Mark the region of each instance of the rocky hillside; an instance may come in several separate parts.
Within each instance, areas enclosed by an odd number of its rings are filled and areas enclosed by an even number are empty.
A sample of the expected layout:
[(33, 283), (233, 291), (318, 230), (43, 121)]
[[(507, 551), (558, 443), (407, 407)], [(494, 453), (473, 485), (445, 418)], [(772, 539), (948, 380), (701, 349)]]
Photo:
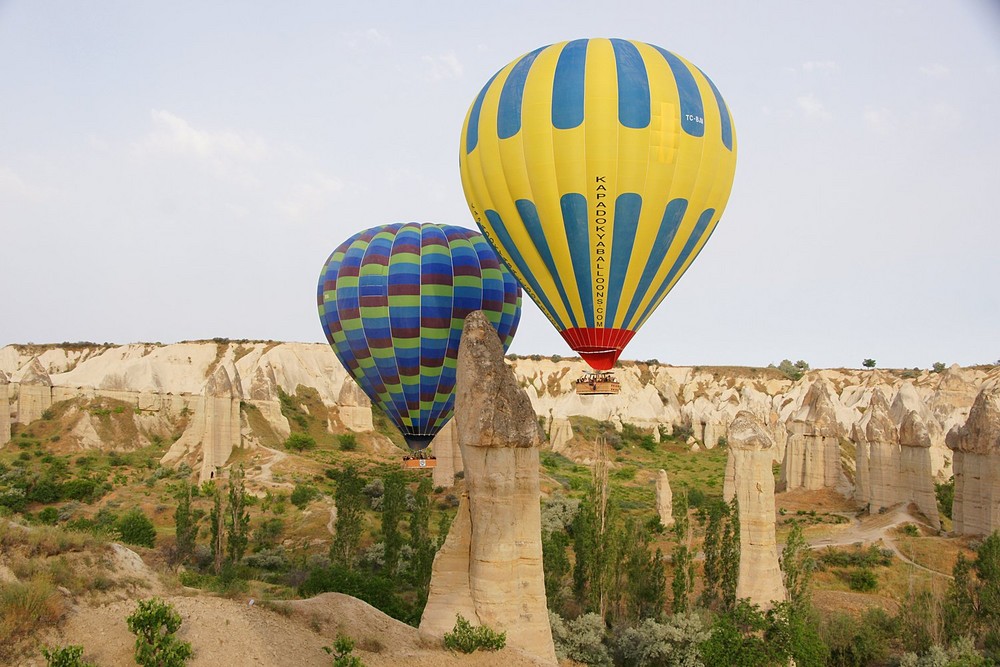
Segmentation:
[[(163, 463), (189, 462), (206, 479), (229, 459), (234, 447), (275, 445), (293, 431), (296, 408), (326, 422), (328, 434), (355, 433), (364, 448), (389, 453), (392, 433), (325, 344), (216, 340), (165, 345), (137, 344), (118, 346), (86, 344), (10, 345), (0, 349), (0, 405), (8, 405), (10, 420), (0, 419), (0, 446), (9, 441), (11, 424), (28, 424), (55, 409), (73, 424), (64, 444), (81, 448), (139, 447), (158, 440), (174, 440)], [(795, 381), (775, 368), (677, 367), (650, 362), (625, 362), (615, 371), (623, 387), (620, 396), (587, 397), (574, 394), (574, 382), (586, 367), (581, 360), (533, 357), (508, 358), (546, 429), (553, 450), (580, 458), (586, 455), (573, 451), (575, 417), (612, 423), (618, 431), (631, 426), (657, 439), (679, 428), (690, 435), (690, 445), (711, 449), (727, 438), (729, 425), (739, 410), (751, 410), (768, 426), (777, 444), (776, 459), (785, 460), (785, 444), (796, 442), (796, 436), (809, 437), (818, 422), (828, 423), (829, 442), (849, 445), (876, 393), (885, 398), (890, 416), (898, 426), (912, 411), (927, 431), (933, 475), (948, 477), (951, 454), (944, 441), (948, 430), (964, 423), (979, 390), (1000, 383), (1000, 366), (954, 367), (939, 371), (830, 369), (809, 371)], [(818, 475), (825, 476), (822, 487), (843, 483), (828, 471), (802, 472), (801, 485)], [(109, 428), (107, 411), (118, 412), (117, 428)], [(789, 460), (787, 469), (795, 475), (801, 466)], [(852, 482), (851, 463), (845, 462), (848, 483)], [(289, 397), (297, 397), (298, 408), (290, 404)]]

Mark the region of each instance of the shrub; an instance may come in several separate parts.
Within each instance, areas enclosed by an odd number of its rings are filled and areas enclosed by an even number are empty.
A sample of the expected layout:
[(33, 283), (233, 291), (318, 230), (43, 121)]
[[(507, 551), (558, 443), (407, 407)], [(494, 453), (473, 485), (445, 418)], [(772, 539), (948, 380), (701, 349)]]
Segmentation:
[(300, 509), (304, 509), (309, 502), (316, 498), (319, 494), (318, 490), (312, 486), (307, 484), (297, 483), (291, 494), (290, 499), (293, 504)]
[(864, 592), (875, 590), (878, 584), (877, 578), (874, 572), (870, 569), (866, 568), (862, 568), (852, 572), (849, 577), (849, 586), (852, 590)]
[(61, 595), (56, 589), (54, 584), (46, 578), (37, 578), (26, 582), (14, 582), (0, 586), (0, 662), (2, 662), (6, 648), (11, 647), (19, 636), (31, 633), (42, 627), (54, 624), (65, 613), (65, 604)]
[(355, 451), (357, 448), (357, 439), (354, 433), (345, 433), (337, 436), (339, 447), (341, 451)]
[(322, 649), (333, 656), (333, 667), (365, 667), (360, 658), (352, 655), (355, 644), (354, 640), (344, 635), (338, 635), (335, 641), (333, 648), (325, 646)]
[(70, 646), (59, 647), (51, 649), (47, 647), (42, 647), (41, 652), (46, 661), (47, 667), (96, 667), (95, 664), (83, 660), (83, 647), (78, 645), (68, 645)]
[(307, 449), (311, 449), (316, 446), (316, 442), (314, 438), (308, 434), (296, 432), (291, 434), (286, 440), (284, 444), (286, 449), (293, 450), (301, 452)]
[(456, 623), (452, 631), (444, 635), (444, 646), (452, 651), (458, 651), (468, 654), (480, 649), (494, 651), (504, 648), (506, 641), (506, 633), (497, 633), (487, 626), (483, 625), (474, 628), (461, 614), (456, 614)]
[(129, 630), (137, 636), (135, 644), (135, 661), (143, 667), (181, 667), (192, 654), (191, 644), (177, 639), (174, 635), (182, 623), (182, 619), (173, 607), (156, 597), (145, 600), (140, 600), (136, 609), (126, 620)]
[(150, 519), (138, 508), (133, 508), (116, 521), (115, 527), (121, 538), (126, 544), (143, 546), (151, 548), (155, 546), (156, 530)]
[(58, 521), (59, 513), (55, 507), (50, 506), (43, 509), (39, 512), (38, 517), (39, 521), (47, 525), (53, 525)]
[(594, 613), (585, 614), (571, 621), (565, 621), (557, 614), (550, 610), (549, 619), (556, 653), (558, 657), (571, 659), (589, 665), (611, 666), (612, 662), (607, 648), (603, 643), (605, 628), (604, 622), (598, 614)]

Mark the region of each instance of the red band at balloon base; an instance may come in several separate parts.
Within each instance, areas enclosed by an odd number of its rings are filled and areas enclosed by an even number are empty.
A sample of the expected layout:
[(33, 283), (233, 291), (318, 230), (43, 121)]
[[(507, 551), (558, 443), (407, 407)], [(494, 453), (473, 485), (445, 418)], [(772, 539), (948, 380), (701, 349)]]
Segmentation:
[(634, 331), (612, 328), (568, 328), (560, 333), (569, 346), (580, 355), (583, 360), (594, 369), (599, 371), (612, 369), (623, 349), (634, 335)]

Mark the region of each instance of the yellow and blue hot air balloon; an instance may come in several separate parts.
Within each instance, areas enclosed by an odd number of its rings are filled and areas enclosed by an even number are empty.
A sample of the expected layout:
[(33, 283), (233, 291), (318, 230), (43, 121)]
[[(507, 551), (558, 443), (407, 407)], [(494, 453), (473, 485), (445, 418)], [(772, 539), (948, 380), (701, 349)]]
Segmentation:
[(596, 370), (611, 369), (622, 350), (687, 269), (714, 231), (730, 194), (736, 159), (736, 141), (731, 113), (715, 85), (700, 69), (681, 57), (654, 45), (619, 39), (582, 39), (545, 46), (516, 59), (492, 77), (474, 100), (463, 126), (459, 165), (465, 194), (475, 221), (525, 289), (573, 349)]
[(473, 230), (442, 224), (397, 223), (379, 226), (355, 234), (334, 250), (324, 265), (318, 281), (317, 300), (320, 319), (327, 338), (337, 357), (372, 401), (381, 407), (403, 434), (411, 450), (423, 450), (453, 415), (457, 354), (465, 318), (471, 311), (482, 310), (496, 329), (506, 351), (520, 322), (520, 288), (481, 234)]

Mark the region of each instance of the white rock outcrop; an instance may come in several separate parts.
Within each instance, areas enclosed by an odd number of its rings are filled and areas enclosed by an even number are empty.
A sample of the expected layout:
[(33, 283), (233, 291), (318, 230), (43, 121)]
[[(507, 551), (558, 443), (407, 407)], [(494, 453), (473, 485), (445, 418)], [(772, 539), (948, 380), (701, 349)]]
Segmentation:
[(931, 439), (927, 426), (918, 413), (911, 411), (904, 419), (899, 430), (900, 455), (899, 486), (902, 502), (912, 502), (928, 521), (929, 525), (937, 531), (941, 528), (935, 491), (931, 455)]
[(476, 625), (483, 624), (507, 633), (507, 645), (519, 649), (554, 667), (557, 663), (548, 619), (542, 566), (539, 471), (540, 432), (529, 399), (503, 360), (503, 349), (493, 327), (479, 310), (467, 317), (459, 349), (455, 409), (458, 437), (464, 460), (467, 492), (461, 499), (458, 514), (441, 549), (435, 557), (428, 599), (418, 630), (424, 638), (440, 638), (454, 627), (457, 612)]
[(213, 478), (216, 470), (225, 466), (233, 450), (242, 446), (240, 402), (242, 398), (238, 373), (232, 380), (225, 367), (220, 365), (205, 384), (203, 395), (195, 404), (190, 426), (161, 459), (163, 465), (173, 465), (183, 460), (196, 459), (200, 456), (199, 481), (205, 481)]
[(431, 444), (431, 451), (436, 459), (436, 465), (432, 473), (434, 487), (450, 488), (454, 486), (456, 473), (463, 471), (464, 467), (461, 450), (458, 444), (456, 428), (456, 420), (454, 416), (436, 435)]
[(0, 369), (0, 449), (10, 441), (11, 434), (9, 387), (9, 380), (6, 373)]
[(730, 498), (735, 496), (739, 509), (740, 537), (740, 564), (736, 595), (738, 599), (747, 598), (766, 609), (772, 607), (775, 602), (787, 599), (778, 559), (775, 530), (776, 521), (775, 512), (774, 477), (772, 469), (773, 443), (765, 426), (749, 410), (738, 413), (729, 428), (727, 471), (732, 471), (733, 479)]
[(785, 455), (781, 470), (781, 478), (786, 490), (804, 489), (815, 490), (826, 488), (846, 488), (846, 479), (842, 470), (839, 438), (845, 434), (837, 415), (827, 382), (821, 379), (813, 383), (806, 394), (801, 407), (791, 416), (787, 425), (788, 433)]
[(656, 482), (656, 508), (662, 525), (666, 527), (673, 526), (675, 521), (673, 515), (672, 496), (672, 492), (666, 470), (660, 469), (658, 472)]
[(339, 408), (339, 418), (344, 427), (354, 432), (371, 432), (374, 428), (371, 401), (354, 379), (349, 377), (344, 380), (337, 401)]
[(954, 533), (961, 535), (988, 535), (1000, 528), (1000, 384), (981, 391), (975, 400), (966, 423), (955, 427), (948, 433), (947, 443), (953, 452), (955, 488), (952, 513)]
[(20, 424), (26, 425), (42, 417), (43, 413), (51, 407), (52, 401), (52, 383), (48, 373), (36, 357), (20, 370), (19, 377), (17, 412), (17, 417), (16, 421)]
[(898, 429), (889, 414), (889, 406), (881, 391), (876, 390), (872, 395), (867, 409), (861, 421), (853, 426), (851, 436), (856, 448), (856, 472), (855, 497), (858, 501), (868, 505), (871, 514), (898, 503), (900, 461)]

